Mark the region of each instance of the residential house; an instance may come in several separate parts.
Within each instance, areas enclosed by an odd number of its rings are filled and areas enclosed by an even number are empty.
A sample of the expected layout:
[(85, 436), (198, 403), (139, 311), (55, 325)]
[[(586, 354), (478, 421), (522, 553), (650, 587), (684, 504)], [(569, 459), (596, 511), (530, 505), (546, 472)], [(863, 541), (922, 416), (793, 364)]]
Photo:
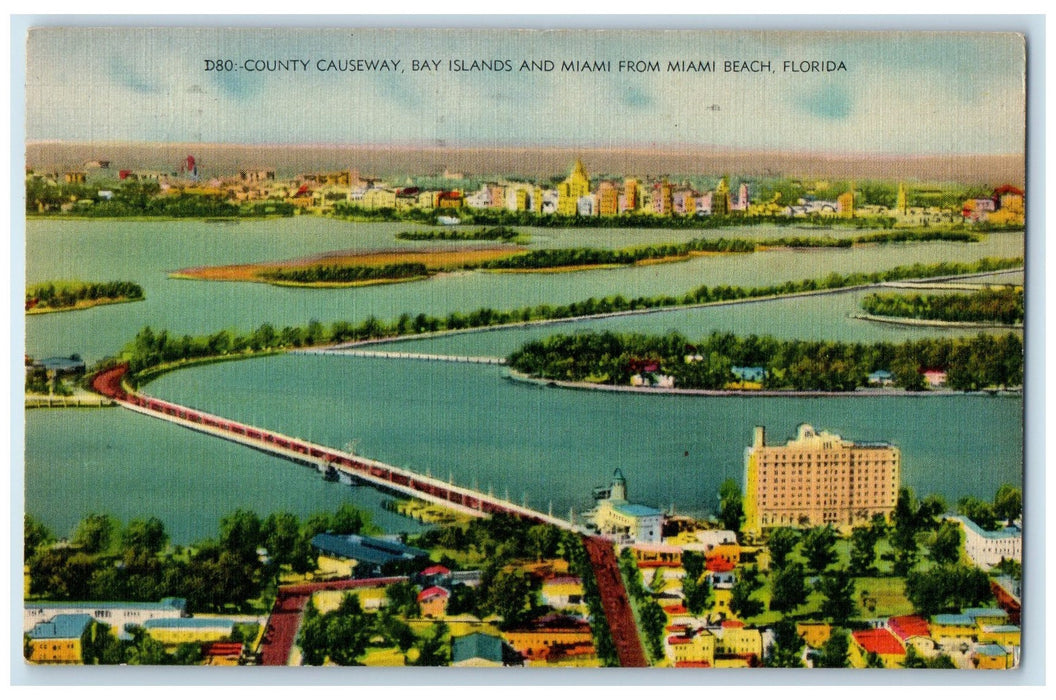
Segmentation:
[(429, 618), (441, 618), (445, 616), (447, 604), (450, 597), (450, 591), (440, 586), (431, 586), (421, 591), (418, 595), (417, 599), (422, 616)]
[(1003, 670), (1014, 668), (1018, 662), (1013, 650), (998, 644), (977, 644), (972, 654), (972, 663), (977, 669), (992, 670)]
[(851, 634), (851, 643), (849, 647), (849, 656), (852, 668), (867, 668), (869, 654), (875, 654), (883, 664), (885, 668), (900, 668), (905, 660), (906, 651), (901, 641), (887, 628), (876, 628), (863, 630), (854, 630)]
[(82, 664), (82, 636), (93, 620), (91, 615), (85, 613), (65, 614), (57, 614), (49, 620), (36, 623), (26, 634), (28, 641), (28, 654), (26, 658), (30, 663), (51, 664)]
[(931, 636), (931, 632), (927, 620), (917, 615), (906, 615), (902, 616), (894, 616), (887, 619), (886, 626), (899, 640), (907, 649), (911, 646), (921, 655), (927, 657), (933, 657), (940, 652), (938, 643)]
[(584, 591), (581, 579), (574, 576), (554, 576), (544, 580), (541, 587), (540, 598), (544, 604), (558, 610), (569, 608), (579, 609), (583, 607), (583, 601)]

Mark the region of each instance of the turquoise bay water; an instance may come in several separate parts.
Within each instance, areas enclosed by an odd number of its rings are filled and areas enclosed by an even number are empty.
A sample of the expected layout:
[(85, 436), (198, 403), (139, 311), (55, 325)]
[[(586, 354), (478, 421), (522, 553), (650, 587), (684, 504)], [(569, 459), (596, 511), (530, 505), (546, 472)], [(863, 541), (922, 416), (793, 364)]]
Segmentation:
[(750, 443), (754, 424), (765, 425), (771, 441), (785, 441), (803, 421), (857, 440), (887, 440), (903, 449), (903, 482), (921, 493), (940, 493), (952, 502), (966, 493), (990, 499), (1001, 482), (1020, 483), (1022, 402), (1016, 397), (961, 396), (805, 398), (644, 396), (539, 387), (509, 380), (501, 367), (329, 356), (282, 356), (224, 365), (213, 365), (166, 375), (148, 387), (151, 394), (337, 447), (357, 439), (358, 453), (485, 490), (490, 486), (518, 501), (526, 495), (530, 506), (563, 514), (589, 506), (590, 487), (605, 484), (617, 466), (627, 475), (633, 500), (698, 514), (714, 509), (721, 480), (742, 475), (744, 450)]
[[(697, 514), (714, 509), (720, 480), (740, 476), (753, 425), (764, 424), (773, 440), (785, 440), (801, 421), (861, 440), (889, 440), (903, 448), (905, 482), (921, 493), (938, 492), (951, 500), (968, 493), (988, 499), (1002, 482), (1022, 484), (1022, 401), (976, 396), (830, 399), (658, 397), (557, 390), (511, 382), (498, 367), (292, 355), (190, 369), (163, 377), (148, 387), (150, 393), (337, 447), (355, 441), (361, 454), (487, 490), (564, 514), (588, 507), (590, 487), (605, 483), (617, 466), (626, 472), (634, 500)], [(333, 250), (398, 246), (393, 237), (403, 224), (350, 224), (306, 217), (226, 226), (196, 222), (30, 221), (27, 227), (27, 279), (130, 279), (145, 286), (147, 301), (26, 319), (27, 353), (41, 356), (79, 352), (91, 361), (115, 352), (146, 324), (180, 334), (276, 325), (417, 313), (569, 302), (591, 296), (677, 294), (701, 284), (752, 285), (906, 264), (1022, 254), (1022, 234), (998, 234), (979, 244), (932, 243), (844, 250), (782, 251), (749, 255), (701, 257), (686, 263), (555, 275), (458, 273), (419, 283), (340, 290), (283, 289), (260, 285), (171, 280), (167, 272), (187, 266), (293, 258)], [(286, 509), (303, 516), (349, 501), (374, 511), (376, 521), (397, 532), (415, 524), (380, 510), (380, 493), (325, 482), (311, 470), (242, 447), (119, 409), (30, 411), (26, 413), (25, 508), (62, 535), (88, 512), (110, 512), (121, 519), (159, 514), (178, 543), (214, 534), (219, 516), (241, 506), (263, 514)], [(860, 292), (464, 335), (398, 344), (399, 349), (505, 355), (529, 337), (589, 328), (662, 332), (673, 328), (694, 337), (716, 330), (838, 340), (893, 340), (959, 332), (885, 326), (850, 319)], [(571, 230), (540, 230), (532, 246), (627, 245), (693, 238), (700, 232)], [(750, 230), (757, 237), (794, 234), (784, 229)], [(749, 235), (748, 229), (721, 232), (728, 237)]]
[[(1023, 234), (994, 234), (982, 243), (932, 243), (814, 251), (789, 251), (700, 257), (683, 263), (557, 274), (457, 273), (419, 282), (343, 289), (296, 289), (259, 284), (176, 280), (168, 277), (169, 272), (196, 265), (289, 259), (335, 250), (397, 247), (394, 236), (405, 224), (351, 224), (308, 216), (227, 226), (197, 222), (28, 221), (26, 279), (28, 283), (52, 279), (128, 279), (144, 286), (146, 301), (27, 318), (26, 351), (33, 356), (67, 355), (76, 351), (90, 361), (115, 353), (145, 325), (179, 335), (211, 333), (224, 328), (250, 330), (267, 321), (279, 328), (310, 321), (361, 320), (372, 314), (388, 321), (404, 312), (442, 315), (484, 307), (508, 309), (544, 303), (561, 304), (593, 297), (680, 294), (702, 284), (761, 285), (779, 281), (821, 277), (829, 273), (876, 270), (915, 262), (972, 261), (985, 256), (1022, 255)], [(615, 245), (687, 239), (699, 232), (543, 229), (534, 246), (596, 245), (611, 235)], [(747, 237), (750, 229), (722, 233)]]

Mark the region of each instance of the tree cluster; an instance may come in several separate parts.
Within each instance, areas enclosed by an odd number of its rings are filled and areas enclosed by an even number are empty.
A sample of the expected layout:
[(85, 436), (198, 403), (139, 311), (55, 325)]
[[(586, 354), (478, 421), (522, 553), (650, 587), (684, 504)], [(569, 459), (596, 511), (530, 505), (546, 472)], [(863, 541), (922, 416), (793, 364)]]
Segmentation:
[(321, 265), (316, 265), (300, 268), (282, 268), (260, 272), (261, 277), (270, 281), (304, 284), (348, 283), (383, 280), (393, 280), (428, 276), (428, 270), (423, 263), (406, 262), (374, 266)]
[(217, 538), (199, 541), (188, 547), (171, 548), (162, 522), (156, 518), (133, 519), (124, 526), (106, 514), (89, 514), (76, 526), (67, 547), (52, 547), (53, 535), (30, 515), (26, 519), (24, 550), (30, 578), (30, 596), (54, 600), (105, 600), (156, 601), (166, 597), (186, 598), (189, 612), (222, 612), (245, 609), (249, 601), (256, 599), (281, 568), (303, 573), (314, 569), (317, 563), (309, 541), (319, 532), (353, 533), (371, 531), (370, 515), (345, 503), (333, 514), (316, 514), (302, 521), (289, 512), (274, 513), (263, 519), (250, 511), (240, 509), (220, 519)]
[(396, 238), (402, 240), (416, 240), (472, 241), (491, 240), (513, 241), (523, 235), (508, 226), (496, 226), (476, 229), (477, 230), (455, 229), (451, 228), (445, 229), (421, 231), (402, 231), (396, 234)]
[(881, 368), (893, 372), (896, 385), (915, 390), (922, 381), (919, 367), (947, 367), (949, 387), (960, 390), (1022, 386), (1023, 341), (1012, 332), (1003, 336), (980, 334), (974, 337), (921, 339), (897, 344), (882, 342), (870, 344), (827, 341), (780, 340), (769, 336), (737, 336), (716, 332), (694, 343), (675, 331), (661, 336), (601, 332), (556, 335), (528, 342), (508, 357), (509, 367), (531, 376), (550, 379), (626, 385), (642, 363), (657, 363), (661, 372), (674, 377), (678, 388), (722, 390), (737, 379), (732, 370), (736, 366), (761, 366), (764, 370), (763, 388), (781, 390), (851, 391), (868, 385), (868, 374)]
[(27, 304), (34, 302), (37, 308), (50, 308), (55, 309), (72, 307), (80, 302), (89, 301), (134, 300), (142, 299), (144, 295), (143, 288), (134, 282), (126, 281), (110, 281), (108, 282), (80, 282), (64, 283), (49, 282), (32, 285), (27, 288), (25, 296)]
[(870, 294), (863, 298), (860, 306), (871, 315), (953, 322), (996, 323), (1008, 325), (1022, 323), (1025, 315), (1023, 288), (1004, 288), (999, 289), (987, 289), (967, 294), (950, 294), (930, 295), (889, 293), (885, 294)]

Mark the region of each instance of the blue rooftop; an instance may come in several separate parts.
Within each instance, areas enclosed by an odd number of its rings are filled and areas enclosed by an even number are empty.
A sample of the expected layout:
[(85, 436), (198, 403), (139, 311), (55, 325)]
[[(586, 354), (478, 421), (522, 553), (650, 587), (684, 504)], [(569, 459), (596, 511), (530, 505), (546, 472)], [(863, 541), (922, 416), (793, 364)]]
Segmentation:
[(1020, 632), (1021, 630), (1019, 626), (1015, 625), (996, 625), (984, 627), (984, 631), (992, 633), (1007, 633)]
[(370, 564), (381, 565), (394, 560), (406, 560), (429, 556), (427, 551), (405, 545), (394, 541), (357, 535), (336, 535), (325, 533), (316, 535), (311, 541), (312, 546), (326, 553)]
[(974, 619), (980, 617), (996, 617), (1007, 618), (1008, 616), (1007, 612), (999, 608), (970, 608), (963, 611), (964, 614)]
[(502, 664), (503, 660), (502, 640), (500, 638), (482, 633), (473, 633), (468, 635), (454, 638), (452, 642), (452, 662), (456, 663), (476, 658), (480, 658)]
[(1014, 537), (1021, 536), (1021, 528), (1014, 525), (1010, 526), (1006, 526), (998, 530), (989, 531), (984, 529), (968, 518), (964, 516), (953, 516), (953, 518), (961, 522), (966, 528), (970, 528), (977, 535), (990, 539), (1006, 539)]
[(932, 624), (956, 626), (973, 626), (975, 623), (975, 617), (965, 614), (939, 614), (932, 617)]
[(622, 514), (633, 517), (644, 517), (657, 516), (661, 515), (661, 511), (641, 504), (623, 503), (614, 501), (612, 504), (613, 508)]
[(92, 620), (92, 616), (87, 614), (58, 614), (49, 621), (37, 623), (26, 635), (32, 639), (69, 639), (80, 638), (85, 629)]
[(186, 599), (176, 598), (169, 597), (156, 602), (81, 601), (43, 602), (30, 602), (24, 604), (24, 609), (38, 609), (43, 610), (54, 609), (58, 610), (65, 609), (81, 609), (85, 608), (102, 609), (155, 610), (162, 610), (169, 611), (174, 610), (183, 611), (186, 606)]
[(1006, 648), (998, 644), (983, 644), (976, 646), (976, 653), (988, 656), (1006, 656), (1009, 652)]

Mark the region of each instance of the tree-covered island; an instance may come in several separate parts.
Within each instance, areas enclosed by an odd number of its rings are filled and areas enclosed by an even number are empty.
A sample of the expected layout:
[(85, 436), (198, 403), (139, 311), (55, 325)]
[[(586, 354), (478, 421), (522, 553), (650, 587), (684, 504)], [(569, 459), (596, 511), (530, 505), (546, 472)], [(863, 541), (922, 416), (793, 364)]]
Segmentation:
[(27, 286), (25, 296), (25, 310), (27, 314), (34, 314), (90, 308), (94, 306), (143, 300), (144, 296), (143, 288), (134, 282), (126, 281), (92, 282), (67, 281), (50, 281)]

